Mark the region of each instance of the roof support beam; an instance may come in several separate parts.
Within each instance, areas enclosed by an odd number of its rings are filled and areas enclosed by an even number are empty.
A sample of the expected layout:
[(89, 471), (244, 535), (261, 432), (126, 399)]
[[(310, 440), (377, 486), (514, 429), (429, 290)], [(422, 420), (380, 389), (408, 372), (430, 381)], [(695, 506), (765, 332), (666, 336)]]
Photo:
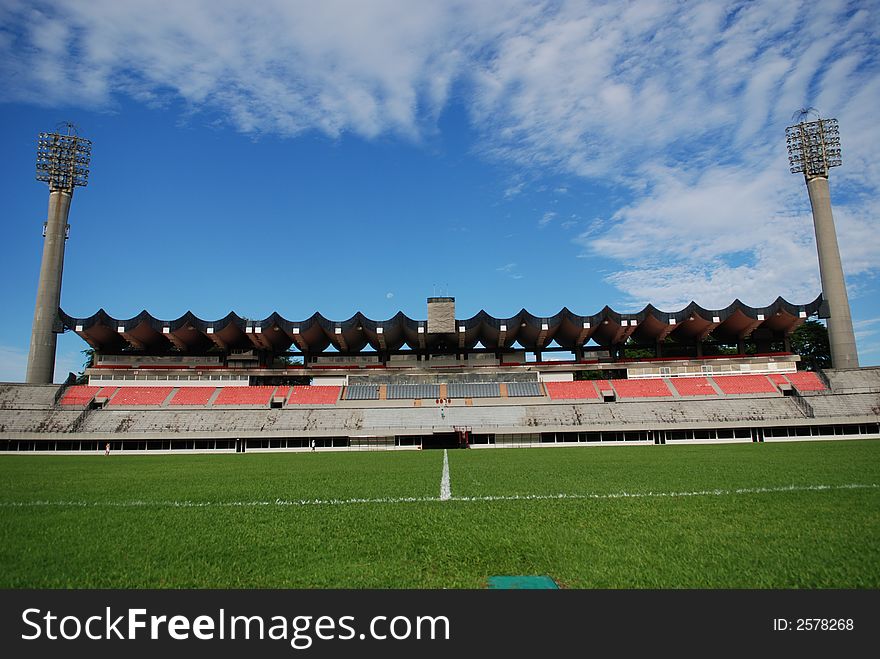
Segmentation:
[(541, 328), (539, 333), (536, 339), (536, 347), (539, 349), (545, 347), (547, 338), (549, 331), (549, 322), (545, 319), (541, 319)]
[(348, 348), (343, 331), (341, 326), (336, 326), (334, 329), (334, 342), (337, 346), (340, 352), (348, 352)]
[(589, 339), (592, 333), (591, 322), (584, 322), (581, 330), (578, 335), (576, 342), (578, 347), (585, 345)]

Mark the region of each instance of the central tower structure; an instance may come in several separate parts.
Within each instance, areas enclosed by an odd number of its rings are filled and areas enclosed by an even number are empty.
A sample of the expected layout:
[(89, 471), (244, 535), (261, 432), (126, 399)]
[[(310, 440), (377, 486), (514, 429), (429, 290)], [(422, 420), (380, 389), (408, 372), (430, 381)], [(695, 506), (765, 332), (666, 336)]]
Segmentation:
[(38, 144), (36, 170), (36, 179), (48, 183), (49, 191), (48, 216), (43, 228), (44, 244), (27, 367), (26, 382), (30, 384), (51, 384), (53, 380), (57, 338), (56, 333), (62, 330), (58, 319), (65, 244), (69, 230), (68, 216), (74, 188), (86, 186), (88, 181), (91, 146), (91, 142), (76, 135), (73, 125), (68, 122), (66, 133), (40, 133)]
[(803, 121), (786, 129), (787, 144), (791, 172), (804, 174), (812, 209), (816, 239), (823, 296), (828, 306), (828, 331), (832, 363), (833, 368), (858, 368), (859, 364), (850, 309), (832, 212), (828, 180), (829, 168), (842, 165), (838, 123), (836, 119), (818, 119), (814, 121)]

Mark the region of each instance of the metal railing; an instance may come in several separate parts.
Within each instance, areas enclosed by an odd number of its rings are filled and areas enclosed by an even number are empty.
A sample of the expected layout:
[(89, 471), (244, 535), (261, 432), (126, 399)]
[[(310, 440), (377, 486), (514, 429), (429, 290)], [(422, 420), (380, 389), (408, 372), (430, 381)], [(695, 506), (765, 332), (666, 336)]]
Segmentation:
[(87, 406), (78, 416), (68, 427), (66, 432), (71, 433), (75, 433), (79, 431), (85, 423), (86, 420), (92, 411), (91, 407)]
[(76, 377), (72, 372), (68, 377), (57, 390), (54, 396), (53, 402), (53, 406), (56, 406), (61, 398), (70, 386), (76, 383)]
[(817, 368), (815, 372), (821, 381), (829, 391), (832, 391), (832, 386), (830, 380), (822, 368)]
[(790, 398), (804, 415), (807, 418), (815, 418), (815, 412), (812, 406), (801, 394), (796, 387), (792, 387), (792, 394)]

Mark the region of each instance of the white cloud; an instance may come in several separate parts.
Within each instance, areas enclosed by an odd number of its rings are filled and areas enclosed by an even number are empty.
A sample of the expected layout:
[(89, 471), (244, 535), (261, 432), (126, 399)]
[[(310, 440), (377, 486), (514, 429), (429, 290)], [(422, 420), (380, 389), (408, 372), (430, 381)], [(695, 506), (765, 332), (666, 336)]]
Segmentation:
[(450, 88), (475, 52), (522, 12), (515, 2), (493, 3), (491, 9), (462, 1), (444, 3), (385, 0), (358, 4), (337, 0), (306, 4), (271, 0), (252, 5), (230, 0), (194, 0), (187, 2), (152, 0), (112, 0), (32, 2), (9, 0), (0, 11), (0, 20), (14, 37), (6, 41), (0, 68), (8, 99), (46, 104), (75, 103), (96, 106), (111, 105), (117, 93), (155, 102), (177, 96), (195, 109), (217, 110), (242, 132), (293, 135), (312, 128), (333, 136), (350, 131), (369, 138), (387, 131), (414, 138), (435, 119), (446, 103)]
[(496, 268), (496, 271), (501, 273), (513, 279), (522, 279), (523, 275), (519, 274), (517, 271), (518, 264), (514, 262), (511, 262)]
[(504, 190), (503, 195), (505, 199), (510, 199), (515, 197), (522, 193), (525, 184), (522, 181), (516, 184), (508, 187)]
[[(120, 93), (156, 103), (176, 96), (193, 108), (218, 111), (242, 131), (291, 135), (314, 129), (336, 136), (349, 131), (371, 138), (386, 131), (412, 137), (432, 128), (457, 80), (468, 85), (462, 97), (484, 139), (484, 152), (534, 167), (545, 165), (588, 176), (642, 180), (645, 165), (738, 159), (729, 148), (750, 149), (777, 134), (794, 109), (810, 103), (837, 113), (855, 130), (871, 130), (878, 95), (871, 11), (833, 0), (816, 5), (805, 1), (650, 3), (567, 2), (538, 4), (524, 0), (487, 3), (386, 0), (358, 4), (337, 0), (306, 4), (269, 0), (253, 6), (230, 0), (29, 1), (7, 0), (0, 9), (0, 24), (7, 26), (0, 43), (0, 68), (8, 100), (109, 106)], [(854, 145), (852, 158), (874, 163), (871, 147)], [(504, 192), (513, 197), (523, 189), (518, 182)]]
[[(790, 197), (806, 195), (801, 181), (771, 168), (757, 174), (748, 168), (713, 167), (699, 173), (692, 181), (684, 181), (680, 176), (656, 174), (656, 191), (617, 211), (609, 221), (590, 228), (577, 238), (588, 256), (608, 256), (622, 266), (606, 278), (626, 295), (625, 302), (637, 307), (649, 303), (676, 309), (693, 300), (707, 307), (724, 307), (737, 297), (750, 304), (762, 307), (780, 294), (793, 302), (810, 302), (821, 289), (812, 221), (808, 209), (792, 215), (779, 210), (803, 205)], [(844, 205), (836, 209), (842, 255), (849, 278), (867, 274), (876, 268), (876, 219), (880, 204), (872, 203), (854, 208)]]
[[(852, 279), (876, 272), (880, 124), (875, 117), (880, 100), (875, 9), (839, 0), (814, 3), (798, 0), (615, 3), (567, 1), (537, 4), (523, 0), (487, 3), (386, 0), (356, 4), (335, 0), (306, 5), (275, 0), (249, 5), (231, 0), (149, 1), (8, 0), (0, 8), (0, 71), (7, 100), (110, 107), (121, 94), (152, 104), (181, 98), (192, 112), (217, 113), (242, 132), (293, 135), (313, 129), (334, 137), (350, 132), (369, 138), (388, 133), (415, 140), (436, 128), (436, 119), (453, 98), (464, 104), (481, 139), (479, 153), (519, 166), (504, 196), (515, 199), (534, 176), (562, 172), (623, 186), (631, 196), (607, 217), (594, 221), (577, 238), (588, 256), (603, 255), (616, 264), (607, 278), (631, 302), (677, 305), (693, 298), (706, 306), (726, 305), (734, 297), (784, 295), (799, 303), (819, 291), (813, 236), (801, 181), (787, 174), (782, 132), (794, 110), (811, 104), (840, 119), (845, 166), (833, 172), (832, 185), (845, 269)], [(548, 228), (556, 214), (547, 211), (537, 226)]]
[(554, 220), (558, 213), (550, 211), (546, 211), (538, 221), (538, 225), (540, 228), (544, 228)]
[(855, 333), (860, 340), (880, 334), (880, 318), (866, 318), (868, 319), (855, 320), (853, 324)]
[[(683, 3), (675, 7), (637, 2), (622, 12), (616, 4), (563, 2), (558, 11), (546, 13), (541, 20), (524, 26), (518, 35), (498, 40), (496, 55), (480, 66), (473, 115), (485, 131), (489, 153), (526, 164), (540, 163), (592, 176), (639, 177), (640, 163), (679, 160), (687, 150), (690, 158), (726, 159), (734, 155), (725, 147), (752, 148), (773, 130), (777, 135), (794, 110), (811, 101), (838, 115), (854, 104), (850, 99), (872, 76), (864, 68), (873, 65), (868, 12), (852, 12), (845, 2), (812, 3), (784, 1), (769, 2)], [(703, 143), (708, 137), (715, 143), (724, 134), (716, 149)], [(860, 104), (863, 112), (873, 105)]]

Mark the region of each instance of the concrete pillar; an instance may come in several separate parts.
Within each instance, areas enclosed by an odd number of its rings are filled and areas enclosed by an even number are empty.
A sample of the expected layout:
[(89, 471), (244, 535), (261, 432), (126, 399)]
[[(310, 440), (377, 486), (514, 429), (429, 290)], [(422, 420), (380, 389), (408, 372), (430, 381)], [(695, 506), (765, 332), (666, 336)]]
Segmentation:
[(859, 364), (850, 310), (830, 201), (830, 195), (827, 177), (816, 176), (806, 180), (811, 203), (817, 244), (823, 296), (829, 307), (828, 331), (832, 363), (832, 368), (858, 368)]
[(68, 216), (72, 196), (72, 192), (57, 190), (50, 191), (47, 223), (34, 316), (27, 369), (26, 382), (30, 384), (49, 384), (53, 383), (57, 337), (54, 330), (60, 302), (62, 275)]

